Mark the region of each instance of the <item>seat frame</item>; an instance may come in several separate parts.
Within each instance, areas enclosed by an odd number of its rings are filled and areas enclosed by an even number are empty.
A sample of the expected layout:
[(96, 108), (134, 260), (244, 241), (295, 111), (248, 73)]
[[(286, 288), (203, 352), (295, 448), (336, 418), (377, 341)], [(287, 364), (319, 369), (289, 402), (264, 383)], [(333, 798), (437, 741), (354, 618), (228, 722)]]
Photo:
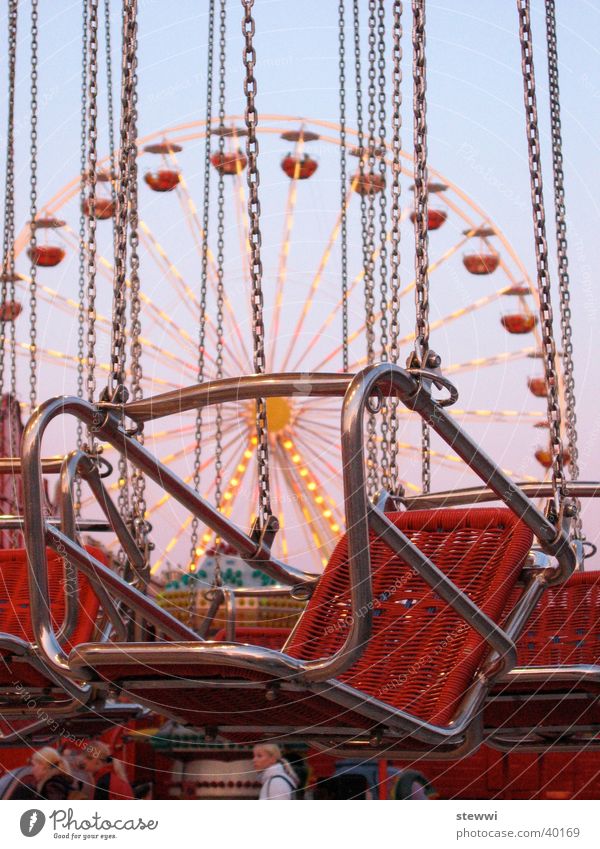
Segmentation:
[[(576, 556), (564, 527), (557, 528), (466, 434), (431, 395), (431, 380), (422, 379), (395, 365), (384, 363), (366, 368), (355, 376), (332, 374), (294, 374), (258, 375), (215, 381), (126, 405), (104, 403), (93, 405), (80, 398), (62, 397), (48, 400), (37, 409), (26, 426), (23, 441), (22, 462), (25, 497), (25, 539), (29, 557), (32, 606), (36, 638), (47, 663), (61, 676), (94, 678), (94, 668), (116, 661), (131, 666), (133, 680), (139, 663), (195, 664), (239, 667), (264, 674), (272, 683), (283, 681), (288, 686), (325, 694), (330, 701), (355, 709), (391, 736), (429, 745), (463, 745), (492, 683), (516, 665), (515, 641), (546, 586), (564, 581), (576, 566)], [(41, 448), (46, 427), (58, 415), (73, 415), (110, 444), (234, 548), (245, 561), (290, 587), (314, 587), (319, 577), (294, 568), (273, 557), (266, 534), (259, 539), (244, 533), (156, 458), (124, 428), (125, 415), (141, 428), (144, 421), (225, 402), (291, 395), (297, 396), (344, 397), (341, 429), (344, 492), (349, 553), (352, 619), (344, 645), (330, 657), (305, 662), (273, 650), (224, 642), (207, 642), (186, 636), (183, 642), (94, 645), (80, 646), (67, 657), (56, 638), (48, 612), (48, 594), (45, 567), (46, 543), (74, 561), (78, 567), (103, 579), (108, 590), (127, 604), (134, 602), (145, 615), (151, 613), (160, 630), (179, 640), (185, 626), (174, 627), (172, 618), (84, 552), (77, 541), (45, 521), (41, 509)], [(532, 530), (544, 552), (558, 561), (555, 567), (531, 570), (524, 592), (502, 629), (462, 592), (374, 505), (367, 500), (363, 432), (364, 412), (383, 396), (396, 396), (409, 409), (417, 413), (439, 434), (482, 480), (487, 488)], [(372, 619), (369, 541), (369, 529), (373, 530), (489, 644), (489, 654), (447, 726), (435, 725), (363, 694), (336, 679), (359, 658), (370, 636)], [(349, 729), (339, 728), (339, 736), (347, 739)]]

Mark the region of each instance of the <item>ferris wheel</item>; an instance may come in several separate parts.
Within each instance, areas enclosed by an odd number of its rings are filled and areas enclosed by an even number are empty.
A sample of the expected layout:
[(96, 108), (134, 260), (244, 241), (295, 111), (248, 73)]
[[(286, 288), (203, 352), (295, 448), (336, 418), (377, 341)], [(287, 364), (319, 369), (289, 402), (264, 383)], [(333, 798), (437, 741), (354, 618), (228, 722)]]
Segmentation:
[[(539, 347), (531, 281), (523, 264), (498, 225), (452, 181), (430, 167), (429, 210), (432, 345), (462, 396), (452, 413), (473, 428), (479, 443), (493, 451), (506, 471), (518, 480), (538, 480), (551, 461), (543, 428), (545, 382), (535, 361)], [(360, 227), (360, 199), (386, 190), (380, 174), (349, 170), (343, 206), (348, 254), (342, 257), (338, 126), (330, 122), (280, 115), (263, 115), (260, 122), (262, 214), (267, 364), (268, 372), (342, 371), (345, 338), (349, 372), (365, 366), (365, 317)], [(138, 140), (138, 157), (145, 184), (140, 186), (140, 243), (144, 395), (166, 392), (195, 382), (198, 346), (199, 285), (203, 235), (201, 216), (201, 152), (207, 132), (205, 121), (165, 128)], [(274, 510), (282, 524), (273, 550), (290, 562), (314, 571), (325, 564), (344, 524), (339, 451), (339, 408), (324, 398), (271, 399), (267, 402)], [(74, 392), (78, 363), (76, 282), (79, 245), (79, 175), (43, 204), (38, 219), (36, 251), (40, 377), (49, 394)], [(252, 371), (251, 317), (248, 302), (248, 228), (244, 154), (239, 143), (243, 116), (227, 116), (224, 141), (211, 157), (212, 167), (224, 177), (224, 254), (223, 351), (217, 353), (216, 302), (216, 236), (209, 234), (207, 328), (204, 348), (207, 379), (216, 374), (218, 355), (226, 378)], [(241, 525), (251, 526), (256, 502), (255, 421), (252, 407), (241, 403), (224, 406), (216, 418), (203, 418), (200, 489), (211, 500), (219, 486), (221, 509)], [(98, 246), (97, 315), (96, 320), (98, 387), (109, 368), (113, 204), (108, 160), (99, 163), (96, 209)], [(148, 514), (156, 547), (152, 570), (190, 567), (190, 521), (167, 495), (148, 485)], [(195, 414), (147, 431), (146, 444), (189, 483), (194, 477)], [(402, 414), (399, 448), (400, 481), (407, 492), (420, 492), (420, 428), (409, 412)], [(460, 459), (434, 440), (430, 456), (437, 486), (470, 484), (473, 479)], [(413, 301), (414, 270), (408, 261), (401, 263), (400, 346), (408, 356), (414, 337)], [(411, 157), (402, 153), (402, 187), (405, 257), (413, 257), (410, 188), (413, 170)], [(17, 302), (13, 305), (18, 351), (28, 359), (26, 274), (17, 281)], [(215, 546), (214, 533), (201, 533), (195, 555), (200, 559)], [(342, 260), (347, 266), (347, 330), (343, 331)], [(24, 229), (16, 240), (16, 255), (26, 251), (30, 231)], [(357, 134), (347, 129), (349, 154), (352, 150)], [(115, 478), (110, 485), (114, 493), (124, 482)], [(372, 320), (379, 321), (381, 308), (376, 304)], [(377, 257), (390, 232), (374, 249)], [(221, 467), (216, 480), (215, 454)], [(387, 162), (387, 149), (377, 155)]]

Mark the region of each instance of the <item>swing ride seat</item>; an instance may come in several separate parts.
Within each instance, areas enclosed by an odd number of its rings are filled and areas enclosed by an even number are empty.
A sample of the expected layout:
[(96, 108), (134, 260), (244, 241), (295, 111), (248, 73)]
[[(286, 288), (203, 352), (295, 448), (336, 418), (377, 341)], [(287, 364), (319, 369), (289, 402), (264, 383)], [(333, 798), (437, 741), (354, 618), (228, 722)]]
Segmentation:
[(34, 718), (18, 718), (6, 717), (0, 720), (0, 747), (8, 747), (25, 744), (31, 746), (51, 743), (67, 734), (72, 738), (88, 739), (95, 737), (112, 728), (125, 725), (131, 721), (143, 719), (149, 712), (138, 704), (111, 701), (100, 705), (74, 710), (54, 716), (42, 707)]
[[(0, 550), (0, 705), (7, 698), (11, 703), (15, 698), (15, 687), (17, 702), (22, 705), (24, 690), (56, 688), (56, 684), (33, 646), (35, 641), (32, 623), (26, 549)], [(66, 650), (93, 638), (99, 611), (99, 601), (89, 580), (84, 575), (78, 575), (75, 586), (70, 586), (61, 557), (49, 548), (47, 555), (51, 614), (53, 625), (58, 628), (64, 623), (66, 612), (66, 594), (70, 593), (75, 600), (76, 617), (72, 631), (63, 641)], [(89, 553), (102, 562), (106, 562), (105, 555), (100, 549), (88, 547)], [(55, 694), (48, 691), (44, 699), (50, 702), (54, 699)]]
[[(158, 607), (100, 564), (90, 563), (77, 541), (46, 522), (39, 507), (42, 502), (41, 452), (44, 431), (56, 416), (73, 414), (86, 426), (98, 421), (98, 407), (82, 399), (67, 396), (47, 400), (32, 416), (25, 430), (22, 456), (25, 497), (25, 537), (34, 586), (45, 596), (45, 542), (100, 578), (105, 589), (157, 624), (157, 642), (88, 643), (76, 646), (67, 655), (57, 641), (43, 604), (39, 605), (34, 629), (45, 658), (54, 670), (74, 680), (87, 680), (99, 693), (114, 688), (159, 713), (198, 726), (213, 728), (233, 739), (279, 738), (353, 742), (355, 738), (379, 738), (403, 751), (419, 746), (428, 754), (444, 744), (453, 751), (464, 743), (493, 682), (516, 664), (515, 642), (547, 584), (564, 581), (575, 567), (575, 555), (563, 530), (558, 531), (519, 488), (490, 460), (409, 372), (387, 362), (364, 369), (357, 376), (281, 374), (219, 380), (127, 405), (126, 414), (139, 422), (231, 400), (308, 395), (343, 397), (341, 442), (347, 534), (340, 540), (322, 577), (310, 575), (274, 559), (267, 541), (249, 537), (122, 429), (119, 417), (106, 408), (95, 432), (211, 528), (255, 567), (288, 586), (315, 590), (283, 651), (231, 642), (206, 642)], [(370, 400), (378, 391), (396, 397), (430, 423), (508, 508), (427, 509), (385, 514), (366, 498), (364, 417)], [(508, 603), (531, 547), (533, 532), (546, 555), (556, 557), (557, 565), (529, 571), (526, 586), (505, 624)], [(452, 398), (452, 386), (440, 379)]]
[[(98, 647), (91, 644), (74, 647), (69, 660), (74, 673), (91, 676), (96, 683), (109, 682), (139, 701), (150, 700), (155, 708), (192, 725), (219, 728), (220, 733), (244, 734), (244, 726), (254, 736), (263, 729), (316, 735), (329, 734), (340, 725), (351, 733), (375, 729), (393, 711), (410, 711), (429, 723), (445, 726), (453, 720), (464, 694), (481, 668), (487, 653), (486, 642), (372, 531), (370, 549), (373, 590), (373, 632), (358, 661), (333, 681), (307, 687), (301, 678), (302, 662), (331, 656), (342, 649), (352, 615), (348, 539), (342, 537), (285, 650), (287, 655), (266, 649), (262, 652), (264, 672), (244, 664), (257, 649), (240, 644), (213, 642), (193, 647), (188, 644), (127, 644)], [(393, 513), (387, 517), (398, 528), (492, 619), (500, 620), (532, 543), (532, 532), (507, 509), (440, 510)], [(275, 694), (271, 701), (265, 699), (265, 689)]]
[(580, 732), (600, 734), (600, 620), (598, 613), (600, 602), (600, 571), (574, 572), (563, 586), (549, 588), (534, 611), (518, 643), (518, 664), (492, 692), (485, 711), (485, 727), (499, 742), (509, 736), (515, 746), (518, 739), (525, 740), (534, 733), (559, 735), (564, 741)]

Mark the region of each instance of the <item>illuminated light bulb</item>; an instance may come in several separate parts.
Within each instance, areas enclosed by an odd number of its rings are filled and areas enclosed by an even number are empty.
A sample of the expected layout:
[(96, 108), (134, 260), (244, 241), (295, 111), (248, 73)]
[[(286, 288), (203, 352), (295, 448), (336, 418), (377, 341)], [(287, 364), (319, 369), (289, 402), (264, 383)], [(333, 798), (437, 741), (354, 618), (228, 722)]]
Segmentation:
[(309, 473), (307, 469), (305, 468), (304, 468), (300, 470), (300, 475), (301, 477), (305, 477), (308, 476)]
[(224, 497), (224, 500), (228, 501), (232, 499), (232, 497), (233, 497), (231, 492), (226, 492), (223, 497)]
[(286, 440), (283, 444), (285, 449), (291, 449), (293, 446), (293, 442), (290, 440)]
[(297, 463), (301, 462), (301, 458), (299, 454), (294, 454), (292, 457), (292, 462)]
[(233, 487), (237, 486), (239, 482), (240, 481), (236, 478), (232, 478), (230, 482), (230, 485)]
[(322, 565), (326, 567), (328, 562), (326, 558), (322, 558)]
[(119, 488), (123, 488), (125, 486), (126, 482), (125, 478), (121, 478), (118, 480), (118, 484)]
[(330, 526), (332, 531), (336, 533), (339, 532), (340, 528), (340, 526), (336, 523)]
[(255, 446), (257, 445), (258, 439), (256, 436), (251, 438), (251, 444)]
[(194, 572), (196, 569), (196, 565), (195, 563), (191, 563), (189, 566), (189, 570), (190, 572)]
[(322, 504), (324, 501), (324, 497), (319, 495), (315, 497), (315, 503), (320, 504)]
[(207, 543), (211, 541), (211, 534), (209, 533), (205, 533), (202, 538), (204, 542), (208, 542)]
[(246, 450), (244, 453), (244, 457), (247, 459), (251, 459), (252, 457), (253, 456), (251, 451), (250, 450)]
[(310, 482), (307, 486), (308, 490), (310, 491), (314, 491), (316, 488), (316, 483), (312, 482)]
[(196, 556), (200, 557), (201, 556), (204, 554), (204, 549), (199, 547), (198, 546), (195, 550), (195, 552)]
[(239, 464), (237, 467), (237, 471), (241, 473), (242, 473), (246, 470), (246, 466), (242, 464)]
[(332, 511), (328, 509), (324, 511), (323, 512), (323, 516), (326, 518), (330, 518), (332, 515)]

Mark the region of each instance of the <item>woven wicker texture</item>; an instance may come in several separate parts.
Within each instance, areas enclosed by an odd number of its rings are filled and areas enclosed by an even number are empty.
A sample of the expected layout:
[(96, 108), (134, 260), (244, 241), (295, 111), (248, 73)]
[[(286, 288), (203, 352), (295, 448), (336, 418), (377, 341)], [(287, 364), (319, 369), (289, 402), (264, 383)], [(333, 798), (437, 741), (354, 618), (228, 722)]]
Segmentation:
[[(24, 549), (0, 550), (0, 632), (18, 637), (30, 643), (34, 640), (30, 611), (28, 576), (26, 553)], [(98, 600), (88, 579), (79, 572), (77, 583), (77, 618), (76, 625), (70, 640), (65, 642), (65, 650), (92, 638), (99, 606)], [(64, 565), (62, 559), (50, 548), (47, 553), (49, 590), (52, 618), (56, 630), (63, 623), (65, 611), (65, 593), (74, 589), (66, 586)], [(15, 676), (3, 662), (0, 666), (0, 682), (10, 682)], [(94, 548), (87, 549), (100, 562), (106, 563), (106, 558), (103, 552)], [(33, 678), (37, 682), (39, 675), (34, 673)], [(2, 653), (5, 660), (7, 654)], [(23, 679), (23, 671), (19, 677)]]
[[(269, 628), (247, 627), (237, 627), (235, 633), (235, 642), (240, 643), (254, 645), (280, 650), (290, 635), (292, 629), (286, 628)], [(226, 641), (226, 629), (221, 629), (214, 636), (214, 641)]]
[[(370, 696), (439, 724), (448, 723), (486, 653), (485, 642), (450, 608), (396, 555), (372, 532), (370, 545), (374, 603), (372, 637), (358, 661), (340, 679)], [(419, 511), (390, 514), (389, 518), (462, 590), (493, 620), (500, 619), (532, 542), (532, 533), (506, 508)], [(345, 536), (338, 544), (288, 648), (290, 655), (307, 660), (329, 656), (341, 648), (347, 633), (351, 608), (347, 541)]]
[(553, 666), (579, 664), (600, 664), (600, 572), (573, 573), (564, 585), (547, 589), (527, 624), (518, 643), (518, 661), (520, 666)]

